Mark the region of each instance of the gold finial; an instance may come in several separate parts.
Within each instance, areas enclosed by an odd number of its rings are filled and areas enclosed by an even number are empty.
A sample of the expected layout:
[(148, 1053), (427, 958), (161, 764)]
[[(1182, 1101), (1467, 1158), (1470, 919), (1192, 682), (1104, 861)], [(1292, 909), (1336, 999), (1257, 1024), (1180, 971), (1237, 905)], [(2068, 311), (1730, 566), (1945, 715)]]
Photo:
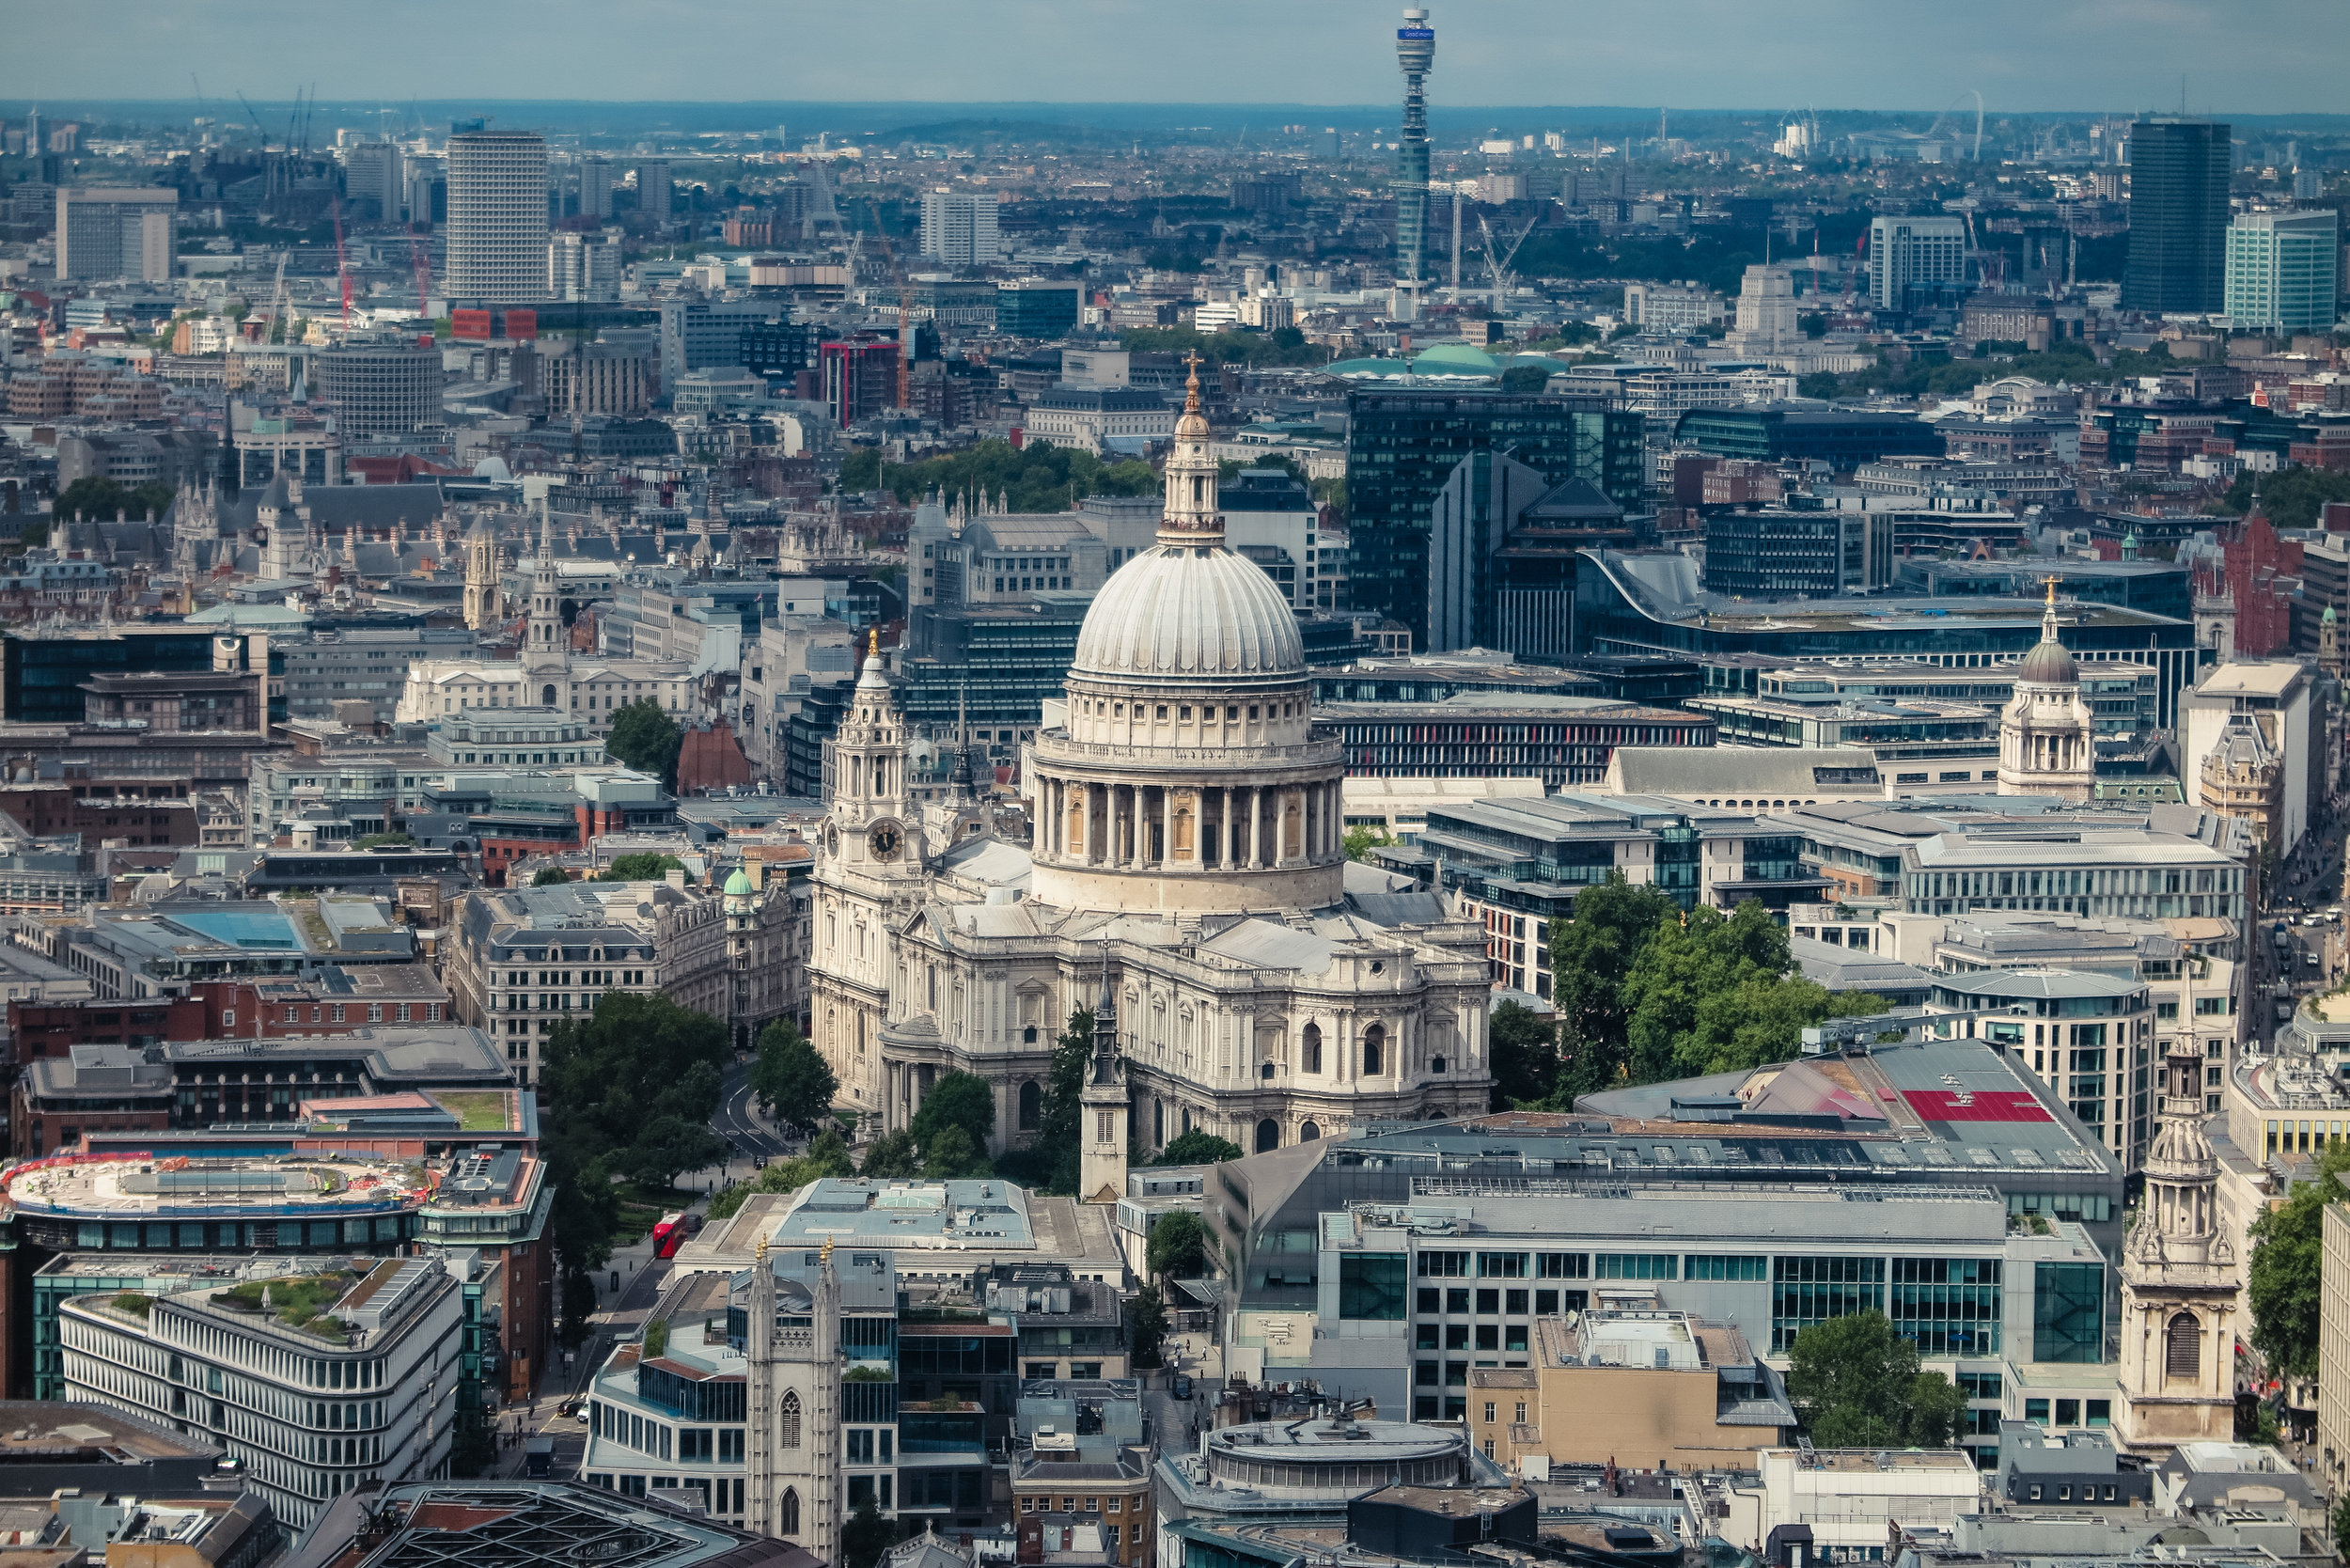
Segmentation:
[(870, 631), (869, 640), (869, 658), (878, 658), (878, 626)]
[(831, 1268), (834, 1247), (834, 1237), (828, 1233), (822, 1242), (820, 1258), (822, 1267), (827, 1269)]
[(2044, 579), (2046, 588), (2045, 604), (2050, 609), (2055, 606), (2057, 587), (2059, 579), (2052, 573)]
[(1198, 370), (1202, 360), (1195, 349), (1186, 353), (1185, 357), (1189, 371), (1186, 386), (1187, 394), (1184, 413), (1188, 415), (1200, 414), (1199, 381)]
[(769, 1246), (769, 1239), (766, 1235), (762, 1234), (758, 1241), (755, 1249), (755, 1259), (758, 1263), (764, 1264), (768, 1257)]

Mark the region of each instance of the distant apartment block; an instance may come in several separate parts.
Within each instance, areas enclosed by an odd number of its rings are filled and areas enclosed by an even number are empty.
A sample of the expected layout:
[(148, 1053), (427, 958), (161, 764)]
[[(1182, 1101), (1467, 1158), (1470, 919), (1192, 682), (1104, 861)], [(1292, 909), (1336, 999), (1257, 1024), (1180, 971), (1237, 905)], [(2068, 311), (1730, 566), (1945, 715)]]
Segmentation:
[(992, 194), (976, 195), (932, 191), (922, 197), (918, 251), (923, 258), (960, 267), (985, 265), (999, 260), (1001, 253), (997, 228), (997, 202)]
[(2285, 332), (2315, 332), (2329, 329), (2337, 317), (2339, 219), (2334, 210), (2250, 212), (2238, 217), (2226, 231), (2224, 309), (2232, 326)]
[(104, 279), (132, 278), (145, 282), (167, 282), (171, 275), (178, 196), (174, 189), (141, 187), (64, 187), (55, 192), (56, 274), (59, 278)]

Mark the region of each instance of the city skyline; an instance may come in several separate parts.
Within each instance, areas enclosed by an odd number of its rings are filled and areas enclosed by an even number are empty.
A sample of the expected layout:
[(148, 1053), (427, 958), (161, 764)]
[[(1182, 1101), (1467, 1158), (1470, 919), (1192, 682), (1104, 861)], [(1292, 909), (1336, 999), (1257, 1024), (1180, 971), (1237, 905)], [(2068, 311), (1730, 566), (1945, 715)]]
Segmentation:
[[(686, 4), (565, 6), (520, 6), (488, 11), (429, 0), (399, 8), (400, 36), (464, 47), (352, 49), (353, 38), (384, 26), (384, 13), (340, 1), (321, 7), (196, 3), (163, 11), (119, 0), (23, 18), (0, 76), (0, 99), (183, 102), (195, 85), (208, 102), (234, 106), (237, 92), (276, 100), (315, 83), (328, 101), (484, 99), (561, 102), (1249, 104), (1356, 107), (1380, 103), (1395, 71), (1391, 50), (1363, 8), (1321, 3), (1265, 9), (1214, 0), (1170, 14), (1135, 0), (1027, 0), (981, 11), (942, 0), (907, 0), (845, 12), (813, 9), (750, 15)], [(1998, 0), (1950, 14), (1826, 0), (1761, 11), (1723, 0), (1675, 0), (1622, 12), (1515, 0), (1435, 8), (1443, 52), (1431, 92), (1450, 109), (1656, 103), (1703, 111), (1859, 110), (1929, 112), (1980, 90), (1990, 114), (2176, 112), (2220, 115), (2350, 113), (2350, 86), (2332, 53), (2310, 45), (2339, 24), (2339, 9), (2319, 0), (2263, 0), (2222, 8), (2172, 0), (2091, 0), (2053, 6)], [(938, 46), (857, 67), (880, 39), (919, 38)], [(697, 24), (726, 29), (726, 50), (680, 49), (676, 39)]]

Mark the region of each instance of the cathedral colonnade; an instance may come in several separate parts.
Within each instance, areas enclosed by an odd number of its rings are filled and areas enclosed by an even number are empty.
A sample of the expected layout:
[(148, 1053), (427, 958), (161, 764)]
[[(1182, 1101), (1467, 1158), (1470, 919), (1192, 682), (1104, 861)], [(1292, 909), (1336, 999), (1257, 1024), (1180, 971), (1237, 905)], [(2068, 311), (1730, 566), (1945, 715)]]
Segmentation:
[(1297, 865), (1323, 864), (1343, 854), (1344, 822), (1341, 782), (1323, 777), (1247, 783), (1195, 781), (1150, 783), (1083, 777), (1040, 770), (1036, 784), (1038, 855), (1086, 867), (1133, 870), (1279, 870)]

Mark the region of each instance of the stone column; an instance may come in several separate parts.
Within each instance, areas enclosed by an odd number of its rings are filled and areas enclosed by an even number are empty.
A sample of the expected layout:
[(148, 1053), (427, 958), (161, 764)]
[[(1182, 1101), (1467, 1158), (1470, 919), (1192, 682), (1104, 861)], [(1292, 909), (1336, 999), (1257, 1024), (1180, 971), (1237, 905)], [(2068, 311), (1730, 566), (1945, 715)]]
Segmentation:
[(1172, 825), (1174, 792), (1172, 787), (1162, 785), (1159, 790), (1158, 814), (1160, 825), (1159, 850), (1158, 862), (1163, 869), (1173, 864), (1174, 839)]

